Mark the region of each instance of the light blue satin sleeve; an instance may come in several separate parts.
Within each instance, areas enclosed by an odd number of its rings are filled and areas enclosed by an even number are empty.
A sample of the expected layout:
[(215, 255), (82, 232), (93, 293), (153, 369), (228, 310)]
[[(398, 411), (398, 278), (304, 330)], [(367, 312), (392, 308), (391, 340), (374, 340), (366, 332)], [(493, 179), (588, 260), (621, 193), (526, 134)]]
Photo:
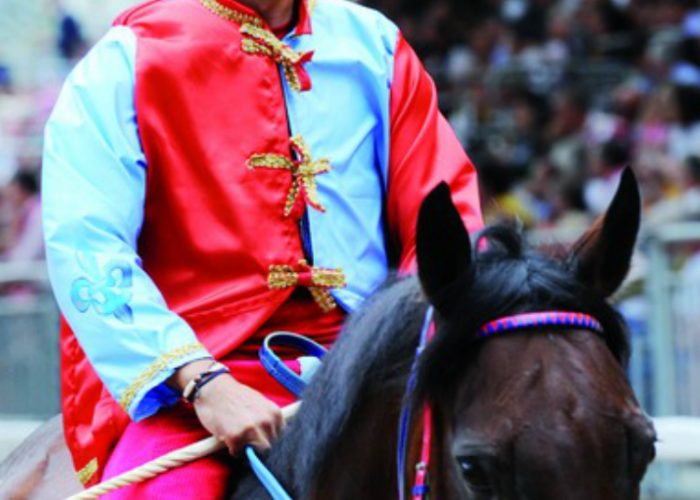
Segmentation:
[(50, 279), (61, 310), (94, 368), (109, 391), (134, 420), (140, 420), (177, 401), (179, 395), (165, 384), (176, 368), (194, 360), (210, 357), (186, 322), (169, 310), (160, 292), (141, 266), (141, 261), (135, 250), (143, 221), (146, 164), (138, 136), (134, 99), (136, 37), (128, 27), (114, 27), (95, 47), (69, 76), (46, 128), (43, 170), (43, 218)]

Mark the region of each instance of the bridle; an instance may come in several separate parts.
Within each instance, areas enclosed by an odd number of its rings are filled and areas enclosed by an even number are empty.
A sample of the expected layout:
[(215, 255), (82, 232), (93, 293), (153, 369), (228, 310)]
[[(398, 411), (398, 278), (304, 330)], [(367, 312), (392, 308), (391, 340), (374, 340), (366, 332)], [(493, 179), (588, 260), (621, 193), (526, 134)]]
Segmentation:
[[(587, 314), (575, 312), (555, 311), (538, 312), (518, 314), (499, 318), (484, 324), (477, 333), (476, 338), (486, 338), (515, 331), (545, 327), (572, 327), (602, 334), (603, 328), (599, 321)], [(398, 445), (397, 450), (397, 473), (399, 500), (406, 500), (406, 464), (411, 423), (412, 395), (416, 386), (420, 356), (436, 332), (433, 307), (429, 307), (425, 315), (418, 345), (406, 388), (400, 416)], [(411, 495), (412, 500), (426, 500), (430, 494), (429, 476), (430, 456), (432, 443), (433, 419), (431, 406), (425, 401), (422, 408), (422, 420), (423, 426), (420, 455), (415, 467), (415, 473)]]
[[(593, 317), (583, 313), (556, 311), (545, 311), (507, 316), (489, 322), (482, 326), (477, 333), (477, 338), (485, 338), (516, 331), (544, 327), (556, 328), (573, 327), (603, 334), (602, 324)], [(418, 345), (404, 395), (400, 416), (398, 445), (397, 450), (397, 475), (399, 495), (399, 500), (406, 500), (406, 463), (411, 423), (412, 395), (416, 386), (420, 356), (435, 334), (434, 309), (429, 306), (425, 315)], [(298, 396), (304, 388), (306, 382), (286, 366), (283, 360), (274, 353), (273, 346), (291, 347), (303, 353), (320, 359), (327, 353), (323, 347), (306, 338), (285, 332), (279, 332), (268, 336), (261, 349), (260, 356), (262, 363), (271, 375), (291, 392)], [(415, 475), (411, 496), (412, 500), (427, 500), (430, 491), (429, 478), (430, 455), (432, 443), (433, 419), (431, 406), (426, 402), (422, 408), (422, 421), (423, 429), (419, 459), (415, 466)], [(278, 500), (292, 500), (284, 488), (267, 467), (257, 456), (252, 448), (248, 447), (245, 452), (253, 471), (273, 499)]]

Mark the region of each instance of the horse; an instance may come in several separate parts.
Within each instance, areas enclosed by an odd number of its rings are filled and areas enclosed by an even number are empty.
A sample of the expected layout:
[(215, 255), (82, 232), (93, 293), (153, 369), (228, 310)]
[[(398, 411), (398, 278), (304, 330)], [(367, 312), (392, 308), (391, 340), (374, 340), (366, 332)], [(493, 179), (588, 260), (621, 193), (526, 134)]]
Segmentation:
[[(641, 481), (654, 456), (655, 431), (635, 399), (624, 371), (629, 352), (625, 322), (606, 301), (621, 284), (629, 268), (640, 220), (640, 196), (635, 176), (628, 168), (608, 212), (571, 248), (546, 255), (530, 249), (518, 229), (502, 226), (488, 227), (472, 240), (462, 222), (445, 184), (438, 185), (424, 200), (418, 217), (416, 248), (418, 277), (394, 277), (347, 320), (339, 339), (304, 392), (302, 407), (263, 460), (294, 499), (395, 499), (400, 481), (409, 490), (414, 467), (420, 460), (425, 425), (417, 416), (426, 405), (432, 412), (429, 473), (431, 499), (501, 500), (623, 500), (639, 498)], [(484, 324), (506, 316), (539, 311), (568, 311), (588, 314), (600, 323), (598, 334), (583, 328), (554, 326), (530, 328), (488, 338), (478, 336)], [(232, 499), (270, 498), (250, 471), (244, 471), (231, 483)], [(427, 309), (435, 310), (435, 336), (417, 359), (413, 391), (406, 392)], [(405, 466), (397, 472), (398, 423), (404, 410), (410, 410)]]
[[(634, 174), (627, 168), (609, 210), (572, 248), (545, 255), (531, 250), (516, 229), (500, 226), (487, 228), (472, 242), (443, 183), (423, 201), (417, 227), (418, 278), (397, 278), (370, 299), (360, 311), (350, 317), (337, 342), (303, 394), (301, 410), (267, 455), (266, 463), (295, 499), (384, 499), (397, 497), (396, 453), (401, 406), (410, 405), (415, 416), (423, 404), (431, 405), (434, 417), (429, 474), (431, 498), (481, 500), (623, 500), (640, 498), (640, 483), (655, 454), (655, 429), (638, 405), (625, 373), (629, 347), (624, 321), (606, 301), (622, 283), (628, 271), (640, 222), (640, 194)], [(476, 332), (493, 319), (531, 312), (554, 310), (583, 312), (597, 319), (602, 327), (600, 334), (578, 328), (544, 327), (482, 339)], [(420, 357), (415, 388), (408, 398), (404, 394), (425, 313), (430, 304), (436, 309), (436, 335)], [(412, 418), (409, 435), (408, 457), (403, 476), (409, 479), (419, 458), (423, 430), (420, 418)], [(244, 477), (233, 494), (234, 499), (268, 498), (255, 478)]]

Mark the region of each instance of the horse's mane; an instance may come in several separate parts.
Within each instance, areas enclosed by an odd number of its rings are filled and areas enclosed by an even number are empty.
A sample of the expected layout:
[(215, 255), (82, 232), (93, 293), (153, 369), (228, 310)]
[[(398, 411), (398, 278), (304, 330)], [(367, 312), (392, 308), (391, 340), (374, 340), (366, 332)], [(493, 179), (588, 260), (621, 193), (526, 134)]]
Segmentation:
[[(286, 480), (287, 486), (301, 498), (309, 496), (314, 477), (333, 453), (339, 440), (352, 420), (357, 403), (373, 392), (402, 391), (415, 349), (421, 322), (427, 307), (416, 278), (392, 278), (355, 313), (349, 317), (338, 340), (303, 395), (303, 404), (293, 423), (277, 442), (269, 458), (269, 466)], [(293, 469), (289, 469), (290, 457), (293, 457)]]
[[(331, 457), (353, 419), (354, 410), (363, 399), (380, 391), (387, 394), (402, 394), (418, 341), (418, 335), (427, 306), (417, 278), (392, 278), (348, 320), (336, 344), (303, 396), (304, 402), (295, 421), (276, 444), (269, 458), (270, 467), (281, 476), (288, 487), (303, 498), (308, 496), (316, 474)], [(477, 237), (470, 272), (460, 277), (456, 287), (450, 290), (452, 310), (437, 317), (438, 331), (422, 358), (416, 395), (423, 398), (445, 388), (464, 364), (465, 356), (473, 346), (478, 329), (486, 322), (502, 316), (520, 312), (558, 309), (588, 313), (597, 318), (605, 329), (605, 341), (620, 364), (626, 364), (629, 349), (624, 323), (604, 298), (594, 293), (577, 280), (574, 260), (551, 257), (530, 250), (520, 231), (507, 226), (495, 226), (486, 229)]]

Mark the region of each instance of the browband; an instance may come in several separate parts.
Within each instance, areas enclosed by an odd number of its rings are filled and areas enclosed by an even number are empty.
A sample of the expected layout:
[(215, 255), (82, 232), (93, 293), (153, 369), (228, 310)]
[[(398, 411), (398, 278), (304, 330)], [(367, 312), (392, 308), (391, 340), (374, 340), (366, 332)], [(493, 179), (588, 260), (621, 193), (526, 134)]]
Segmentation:
[(592, 331), (600, 334), (603, 333), (603, 328), (599, 321), (587, 314), (582, 313), (559, 311), (547, 311), (541, 312), (518, 314), (497, 319), (487, 323), (479, 330), (478, 337), (488, 337), (517, 330), (541, 327), (575, 327)]

